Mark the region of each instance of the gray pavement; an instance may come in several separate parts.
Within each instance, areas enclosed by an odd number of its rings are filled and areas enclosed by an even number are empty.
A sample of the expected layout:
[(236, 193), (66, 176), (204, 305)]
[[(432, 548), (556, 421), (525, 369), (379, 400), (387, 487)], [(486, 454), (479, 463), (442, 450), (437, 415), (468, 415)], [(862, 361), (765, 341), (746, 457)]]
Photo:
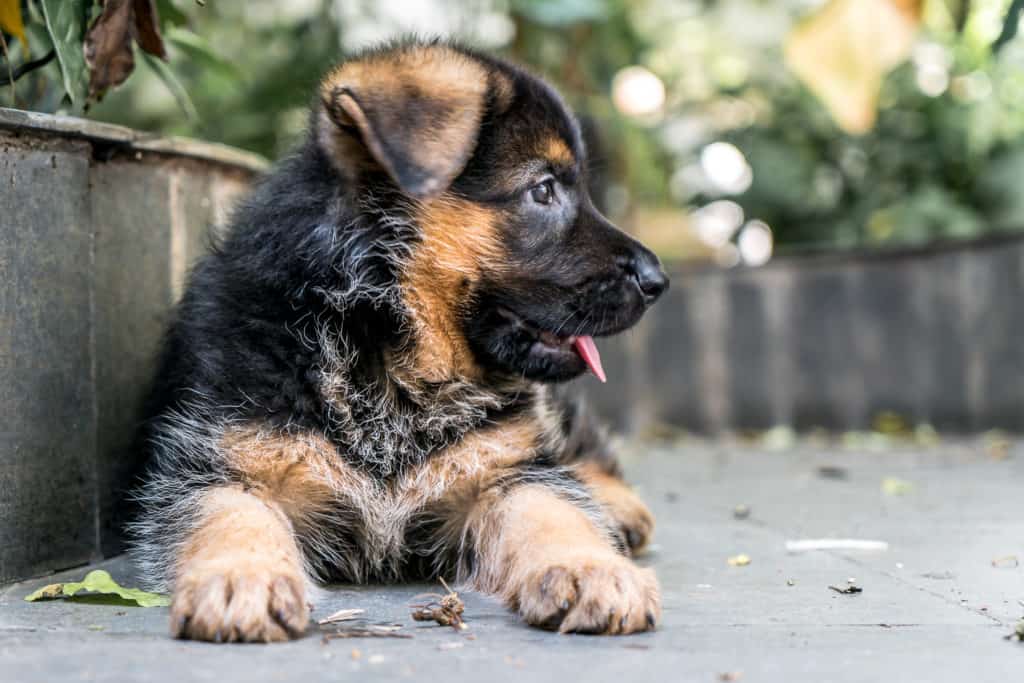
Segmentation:
[[(353, 639), (325, 642), (316, 634), (282, 645), (214, 645), (171, 640), (167, 635), (167, 610), (62, 602), (26, 603), (21, 598), (42, 584), (84, 577), (86, 568), (0, 588), (0, 682), (127, 681), (451, 680), (608, 681), (873, 681), (972, 682), (1020, 680), (1024, 672), (1024, 644), (1003, 639), (1024, 615), (1024, 565), (1000, 558), (1015, 556), (1024, 564), (1024, 447), (1012, 446), (1007, 457), (995, 458), (979, 441), (869, 452), (806, 444), (769, 452), (747, 444), (687, 441), (674, 446), (625, 444), (627, 471), (659, 518), (654, 545), (642, 561), (657, 568), (664, 592), (664, 623), (657, 632), (626, 637), (562, 636), (525, 627), (492, 599), (465, 593), (468, 632), (411, 622), (407, 603), (427, 586), (333, 587), (315, 611), (321, 617), (343, 607), (365, 608), (372, 621), (401, 621), (413, 640)], [(888, 551), (786, 553), (785, 540), (818, 537), (877, 539), (890, 543)], [(132, 583), (131, 568), (122, 558), (101, 564), (126, 586)], [(911, 485), (901, 496), (882, 491), (885, 478), (897, 478)], [(827, 588), (854, 579), (864, 593), (843, 596)], [(751, 508), (749, 519), (735, 519), (732, 510), (741, 503)], [(728, 557), (748, 554), (749, 566), (729, 566)]]

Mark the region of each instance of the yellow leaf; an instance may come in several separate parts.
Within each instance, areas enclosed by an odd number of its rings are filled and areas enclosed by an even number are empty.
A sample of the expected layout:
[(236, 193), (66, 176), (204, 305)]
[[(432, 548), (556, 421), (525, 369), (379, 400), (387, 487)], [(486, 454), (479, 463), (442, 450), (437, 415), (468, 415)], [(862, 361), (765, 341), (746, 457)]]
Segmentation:
[(20, 0), (0, 0), (0, 29), (18, 38), (24, 47), (25, 51), (28, 52), (28, 42), (25, 34), (20, 3)]
[(751, 559), (748, 555), (744, 554), (740, 554), (728, 558), (727, 562), (730, 566), (739, 567), (746, 566), (751, 563)]
[(877, 104), (884, 77), (910, 55), (920, 15), (920, 2), (916, 0), (831, 0), (825, 7), (793, 30), (786, 42), (785, 55), (788, 66), (822, 101), (841, 128), (852, 134), (865, 133), (873, 127), (877, 116)]

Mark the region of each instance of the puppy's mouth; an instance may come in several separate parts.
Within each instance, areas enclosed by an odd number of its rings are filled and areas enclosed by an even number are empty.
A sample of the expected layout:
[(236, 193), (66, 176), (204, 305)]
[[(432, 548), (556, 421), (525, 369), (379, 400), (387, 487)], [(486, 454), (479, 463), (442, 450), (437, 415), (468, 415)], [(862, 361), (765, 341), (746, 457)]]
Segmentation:
[(593, 337), (589, 335), (577, 335), (561, 336), (551, 331), (542, 329), (525, 321), (522, 317), (506, 309), (502, 309), (501, 313), (506, 317), (515, 322), (519, 328), (533, 339), (530, 352), (554, 357), (571, 358), (575, 357), (583, 361), (586, 367), (603, 383), (607, 381), (606, 375), (603, 368), (600, 355)]

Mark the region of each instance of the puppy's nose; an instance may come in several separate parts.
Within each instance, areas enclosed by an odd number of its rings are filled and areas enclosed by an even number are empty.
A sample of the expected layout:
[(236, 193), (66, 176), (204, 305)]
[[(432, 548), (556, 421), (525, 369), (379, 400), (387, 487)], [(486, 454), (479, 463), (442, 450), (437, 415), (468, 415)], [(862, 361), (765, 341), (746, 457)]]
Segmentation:
[(657, 257), (647, 249), (640, 249), (619, 260), (620, 264), (634, 279), (643, 295), (645, 304), (650, 305), (669, 287), (669, 279), (663, 270)]

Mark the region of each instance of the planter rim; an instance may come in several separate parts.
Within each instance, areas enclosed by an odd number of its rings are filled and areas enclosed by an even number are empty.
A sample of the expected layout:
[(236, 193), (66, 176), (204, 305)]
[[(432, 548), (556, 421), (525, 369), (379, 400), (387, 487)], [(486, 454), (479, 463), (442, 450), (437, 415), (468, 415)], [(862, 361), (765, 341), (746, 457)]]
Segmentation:
[(12, 130), (29, 131), (55, 137), (76, 138), (111, 145), (133, 151), (148, 152), (171, 156), (192, 158), (239, 168), (256, 173), (265, 171), (269, 166), (269, 161), (261, 155), (217, 143), (211, 143), (183, 137), (165, 137), (113, 124), (76, 117), (50, 114), (0, 107), (0, 130)]

